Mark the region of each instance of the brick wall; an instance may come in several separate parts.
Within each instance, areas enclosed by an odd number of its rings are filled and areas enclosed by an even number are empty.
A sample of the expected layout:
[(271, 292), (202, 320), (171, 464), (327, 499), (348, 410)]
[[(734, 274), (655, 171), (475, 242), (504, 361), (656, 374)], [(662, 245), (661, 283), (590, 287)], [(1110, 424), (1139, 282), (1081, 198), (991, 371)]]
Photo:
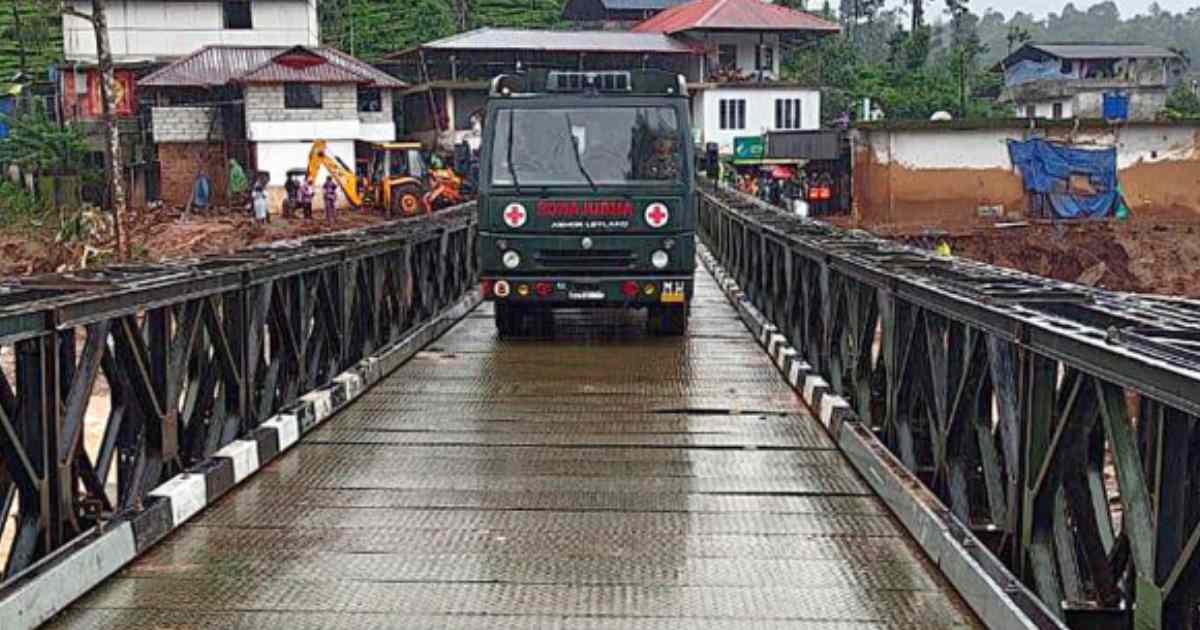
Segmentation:
[(218, 138), (222, 135), (220, 120), (214, 127), (212, 118), (214, 114), (213, 108), (199, 107), (155, 107), (151, 109), (152, 119), (152, 132), (154, 140), (159, 143), (169, 142), (173, 143), (202, 142), (212, 137)]
[(181, 207), (187, 204), (191, 196), (193, 184), (198, 173), (203, 171), (213, 182), (212, 203), (221, 204), (225, 203), (228, 177), (228, 168), (221, 143), (191, 142), (159, 142), (158, 147), (162, 199), (168, 207)]
[(244, 93), (246, 117), (247, 122), (294, 122), (340, 120), (353, 120), (358, 117), (357, 106), (357, 86), (350, 84), (328, 84), (323, 86), (322, 109), (285, 109), (284, 104), (284, 85), (261, 85), (245, 86)]

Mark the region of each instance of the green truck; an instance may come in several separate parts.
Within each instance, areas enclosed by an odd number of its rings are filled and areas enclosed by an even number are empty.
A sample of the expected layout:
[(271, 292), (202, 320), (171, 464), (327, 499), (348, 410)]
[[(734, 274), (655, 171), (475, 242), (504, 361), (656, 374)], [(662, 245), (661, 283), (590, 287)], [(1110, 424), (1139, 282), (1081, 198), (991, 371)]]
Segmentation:
[(479, 191), (481, 284), (485, 299), (495, 302), (495, 322), (502, 337), (519, 333), (526, 318), (549, 315), (551, 309), (609, 307), (646, 308), (648, 329), (652, 334), (679, 335), (686, 331), (695, 267), (695, 204), (694, 159), (686, 84), (681, 76), (654, 70), (590, 72), (540, 70), (494, 78), (486, 105)]

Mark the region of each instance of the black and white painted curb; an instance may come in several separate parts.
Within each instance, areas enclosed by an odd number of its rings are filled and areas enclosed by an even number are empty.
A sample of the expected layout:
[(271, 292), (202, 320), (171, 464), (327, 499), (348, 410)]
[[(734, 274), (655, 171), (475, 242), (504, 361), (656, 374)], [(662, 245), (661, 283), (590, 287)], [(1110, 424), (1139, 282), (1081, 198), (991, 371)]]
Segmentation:
[(37, 627), (117, 571), (299, 441), (303, 435), (324, 422), (457, 323), (481, 302), (479, 291), (473, 291), (433, 319), (419, 327), (410, 334), (337, 376), (330, 384), (302, 396), (298, 403), (261, 423), (250, 435), (230, 443), (207, 460), (168, 480), (149, 493), (141, 511), (129, 518), (105, 524), (104, 528), (78, 540), (36, 566), (15, 584), (7, 585), (0, 595), (0, 630), (17, 630)]
[(927, 490), (918, 478), (906, 470), (869, 428), (860, 423), (850, 404), (832, 389), (779, 330), (754, 305), (706, 247), (697, 244), (698, 254), (738, 313), (740, 318), (768, 354), (785, 379), (802, 398), (858, 472), (887, 505), (987, 627), (995, 629), (1067, 629), (965, 526), (955, 519), (937, 497)]

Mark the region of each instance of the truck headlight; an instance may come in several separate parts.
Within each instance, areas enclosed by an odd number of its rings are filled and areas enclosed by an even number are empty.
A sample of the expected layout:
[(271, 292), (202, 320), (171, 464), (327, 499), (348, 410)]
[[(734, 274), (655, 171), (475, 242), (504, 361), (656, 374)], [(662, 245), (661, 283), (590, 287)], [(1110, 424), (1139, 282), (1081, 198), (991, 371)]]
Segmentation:
[(655, 250), (651, 256), (651, 264), (657, 269), (663, 269), (668, 265), (669, 259), (667, 252), (660, 250)]
[(515, 269), (520, 265), (521, 259), (520, 255), (515, 250), (508, 250), (502, 256), (502, 261), (505, 267), (509, 269)]

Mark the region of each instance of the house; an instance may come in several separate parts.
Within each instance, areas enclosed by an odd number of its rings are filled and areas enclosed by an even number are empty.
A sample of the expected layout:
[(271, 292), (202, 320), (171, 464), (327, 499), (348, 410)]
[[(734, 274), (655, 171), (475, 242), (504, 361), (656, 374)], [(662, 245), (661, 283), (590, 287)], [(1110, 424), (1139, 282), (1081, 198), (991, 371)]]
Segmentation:
[(616, 70), (634, 67), (660, 69), (682, 74), (692, 80), (701, 77), (696, 52), (682, 42), (659, 33), (634, 33), (615, 31), (556, 31), (498, 28), (481, 28), (424, 44), (418, 47), (386, 55), (381, 67), (413, 84), (402, 93), (403, 128), (399, 130), (401, 136), (444, 151), (465, 140), (477, 149), (479, 138), (471, 117), (482, 109), (493, 76), (521, 68), (540, 67), (586, 70)]
[[(148, 100), (141, 93), (139, 80), (163, 66), (209, 45), (316, 46), (320, 38), (316, 0), (187, 0), (109, 0), (106, 13), (117, 86), (117, 115), (125, 166), (130, 168), (130, 202), (138, 203), (158, 197), (155, 147), (149, 135)], [(98, 121), (102, 112), (100, 76), (96, 66), (95, 33), (91, 22), (69, 15), (62, 16), (63, 61), (54, 73), (61, 118), (83, 123), (97, 163), (103, 159), (104, 141)], [(84, 13), (90, 13), (91, 1), (68, 0), (68, 5)], [(98, 193), (88, 197), (98, 201)]]
[[(686, 78), (692, 100), (693, 134), (696, 142), (718, 142), (723, 153), (732, 153), (734, 137), (760, 134), (772, 130), (808, 130), (820, 127), (820, 93), (818, 88), (780, 81), (780, 63), (786, 49), (838, 32), (839, 26), (808, 13), (756, 0), (693, 0), (667, 7), (667, 0), (598, 0), (606, 11), (632, 5), (655, 14), (626, 31), (604, 30), (563, 31), (508, 29), (477, 29), (386, 56), (385, 69), (414, 85), (404, 93), (402, 136), (444, 148), (461, 140), (477, 141), (470, 115), (482, 108), (490, 79), (496, 75), (532, 67), (572, 70), (613, 70), (647, 67), (674, 72)], [(588, 5), (571, 1), (564, 8), (585, 13)]]
[(563, 19), (588, 28), (599, 29), (627, 29), (667, 8), (683, 4), (689, 0), (566, 0), (563, 6), (562, 15)]
[[(268, 46), (319, 45), (320, 35), (316, 0), (188, 0), (109, 0), (107, 16), (110, 41), (115, 64), (171, 61), (190, 54), (203, 46), (214, 45)], [(66, 14), (63, 18), (64, 57), (70, 63), (95, 62), (96, 54), (94, 31), (90, 22)], [(68, 2), (81, 12), (90, 12), (91, 1), (75, 0)]]
[(1132, 120), (1152, 120), (1164, 109), (1168, 93), (1184, 76), (1187, 63), (1179, 54), (1162, 47), (1141, 45), (1077, 43), (1062, 44), (1027, 43), (1000, 62), (993, 70), (1004, 73), (1004, 87), (1000, 101), (1011, 104), (1019, 117), (1053, 119), (1104, 118), (1105, 95), (1128, 96), (1128, 118)]
[(163, 201), (174, 204), (186, 203), (197, 172), (206, 172), (214, 181), (214, 191), (221, 193), (229, 157), (237, 158), (250, 169), (269, 173), (269, 185), (282, 186), (288, 169), (305, 167), (313, 139), (328, 139), (330, 152), (349, 164), (354, 164), (357, 141), (394, 141), (396, 128), (392, 116), (393, 91), (404, 87), (404, 83), (358, 59), (330, 47), (207, 46), (145, 77), (138, 85), (152, 94), (155, 104), (151, 111), (153, 136), (158, 147)]
[(695, 0), (663, 11), (632, 28), (633, 33), (661, 33), (698, 50), (702, 80), (689, 85), (693, 95), (692, 113), (698, 143), (716, 142), (724, 154), (732, 153), (734, 137), (759, 134), (775, 130), (812, 130), (820, 127), (820, 93), (819, 88), (780, 81), (780, 66), (785, 50), (837, 32), (838, 25), (809, 13), (757, 0)]

